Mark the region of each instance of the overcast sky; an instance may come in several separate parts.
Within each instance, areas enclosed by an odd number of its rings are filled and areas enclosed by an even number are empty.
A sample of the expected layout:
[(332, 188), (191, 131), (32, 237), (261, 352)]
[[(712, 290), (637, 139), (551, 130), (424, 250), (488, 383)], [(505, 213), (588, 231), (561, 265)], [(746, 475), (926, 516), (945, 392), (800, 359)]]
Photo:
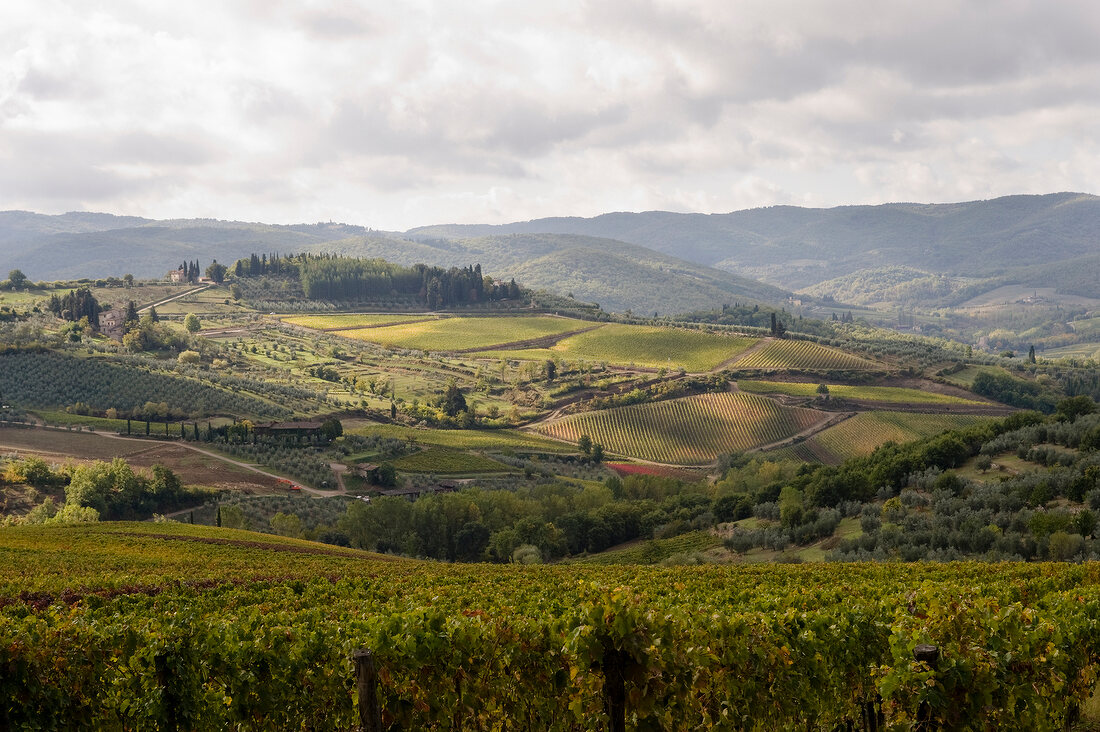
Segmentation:
[(1100, 193), (1100, 8), (1094, 0), (951, 2), (681, 0), (506, 2), (406, 0), (380, 2), (73, 0), (3, 0), (0, 11), (0, 209), (91, 210), (164, 218), (197, 216), (282, 223), (332, 220), (390, 229), (449, 222), (501, 222), (622, 210), (724, 211), (781, 203), (817, 206), (894, 201), (941, 202), (1068, 190)]

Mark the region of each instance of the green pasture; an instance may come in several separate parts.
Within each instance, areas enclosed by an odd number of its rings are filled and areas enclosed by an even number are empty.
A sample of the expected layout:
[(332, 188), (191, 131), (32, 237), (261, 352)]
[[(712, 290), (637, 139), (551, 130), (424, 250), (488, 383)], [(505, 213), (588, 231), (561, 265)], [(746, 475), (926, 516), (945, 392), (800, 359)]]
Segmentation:
[(506, 472), (513, 470), (509, 466), (479, 454), (455, 451), (443, 448), (433, 447), (405, 456), (393, 461), (394, 467), (403, 472), (414, 473), (457, 474)]
[(384, 314), (337, 314), (315, 315), (281, 316), (281, 321), (291, 325), (322, 330), (349, 329), (400, 324), (410, 321), (425, 321), (433, 316), (422, 315)]
[(381, 327), (338, 331), (342, 337), (372, 342), (391, 347), (430, 351), (465, 351), (487, 349), (501, 345), (559, 335), (591, 326), (584, 321), (546, 316), (519, 316), (515, 317), (459, 317)]
[(561, 358), (566, 360), (652, 368), (684, 369), (690, 372), (710, 371), (741, 353), (756, 341), (752, 338), (726, 335), (697, 330), (618, 324), (606, 324), (596, 329), (567, 337), (548, 348), (483, 352), (477, 356), (516, 359), (546, 359)]

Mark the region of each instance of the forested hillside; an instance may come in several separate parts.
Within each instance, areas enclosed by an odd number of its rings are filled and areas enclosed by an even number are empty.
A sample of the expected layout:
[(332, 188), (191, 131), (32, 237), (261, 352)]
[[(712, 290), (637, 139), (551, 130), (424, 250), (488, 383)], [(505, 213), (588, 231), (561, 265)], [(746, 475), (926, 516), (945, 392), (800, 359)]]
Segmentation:
[(572, 293), (578, 301), (597, 302), (606, 310), (667, 315), (745, 301), (773, 304), (785, 303), (789, 294), (778, 288), (621, 241), (583, 236), (551, 234), (507, 234), (464, 239), (422, 239), (415, 241), (369, 236), (311, 246), (312, 252), (331, 251), (353, 256), (371, 256), (408, 264), (424, 260), (460, 266), (471, 261), (482, 261), (486, 275), (521, 281), (526, 285), (563, 294)]
[[(870, 267), (904, 265), (933, 272), (983, 278), (1009, 274), (1017, 267), (1069, 260), (1095, 254), (1097, 225), (1100, 221), (1100, 198), (1070, 192), (1039, 196), (1012, 196), (992, 200), (950, 204), (924, 204), (906, 203), (814, 209), (780, 206), (718, 214), (679, 214), (667, 212), (615, 213), (589, 218), (553, 218), (496, 226), (431, 226), (410, 230), (409, 237), (463, 238), (501, 234), (544, 232), (606, 237), (644, 246), (695, 262), (761, 278), (793, 290)], [(1043, 278), (1054, 287), (1064, 284)]]

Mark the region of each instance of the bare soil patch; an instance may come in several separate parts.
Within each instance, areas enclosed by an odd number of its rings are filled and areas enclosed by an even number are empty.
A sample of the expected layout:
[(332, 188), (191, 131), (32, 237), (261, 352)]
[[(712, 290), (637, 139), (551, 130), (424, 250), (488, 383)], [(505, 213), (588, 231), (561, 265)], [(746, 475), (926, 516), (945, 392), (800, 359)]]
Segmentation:
[(89, 433), (52, 430), (0, 427), (0, 454), (16, 453), (22, 456), (36, 455), (52, 463), (72, 462), (79, 464), (122, 457), (136, 468), (148, 469), (157, 464), (164, 465), (177, 474), (185, 485), (200, 485), (226, 490), (239, 490), (248, 493), (285, 493), (285, 488), (277, 479), (238, 467), (218, 459), (170, 442), (162, 443), (151, 441), (125, 440)]

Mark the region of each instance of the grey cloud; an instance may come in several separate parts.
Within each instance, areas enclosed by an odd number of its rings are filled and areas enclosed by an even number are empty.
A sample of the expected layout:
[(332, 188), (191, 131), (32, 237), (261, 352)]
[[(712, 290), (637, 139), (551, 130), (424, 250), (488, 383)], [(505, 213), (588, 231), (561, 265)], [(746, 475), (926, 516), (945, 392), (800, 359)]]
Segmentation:
[(372, 35), (375, 31), (375, 24), (363, 13), (356, 10), (351, 3), (344, 3), (346, 7), (327, 9), (315, 9), (303, 12), (300, 17), (302, 27), (315, 37), (322, 39), (359, 39)]
[[(742, 201), (874, 202), (888, 195), (917, 200), (987, 186), (994, 193), (1029, 192), (1038, 185), (1077, 189), (1100, 186), (1100, 163), (1095, 160), (1100, 114), (1100, 17), (1091, 0), (883, 3), (876, 0), (795, 1), (615, 0), (537, 5), (468, 5), (426, 0), (405, 6), (348, 1), (257, 0), (212, 6), (205, 15), (128, 0), (104, 0), (94, 13), (79, 4), (51, 4), (0, 31), (0, 49), (28, 50), (0, 81), (0, 200), (99, 201), (142, 200), (143, 213), (157, 216), (164, 201), (209, 202), (223, 218), (276, 209), (292, 220), (294, 210), (357, 209), (365, 199), (377, 202), (374, 212), (430, 211), (436, 204), (475, 219), (479, 214), (517, 219), (684, 201), (713, 202), (720, 211)], [(372, 223), (396, 229), (428, 221), (394, 219)], [(1040, 173), (1028, 173), (1038, 149), (1049, 156)]]

